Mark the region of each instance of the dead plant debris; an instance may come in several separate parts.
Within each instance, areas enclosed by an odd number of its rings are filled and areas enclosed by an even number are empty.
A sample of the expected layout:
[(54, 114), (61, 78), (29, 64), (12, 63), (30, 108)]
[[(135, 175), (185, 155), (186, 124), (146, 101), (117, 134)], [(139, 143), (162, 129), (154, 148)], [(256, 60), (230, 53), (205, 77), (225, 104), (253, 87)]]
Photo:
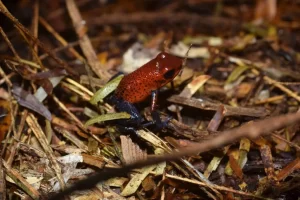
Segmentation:
[[(0, 138), (1, 144), (0, 199), (187, 199), (300, 199), (300, 164), (299, 160), (300, 138), (300, 4), (296, 1), (273, 0), (269, 1), (202, 1), (198, 0), (180, 1), (108, 1), (86, 0), (46, 1), (0, 0), (0, 91)], [(172, 81), (161, 88), (148, 87), (152, 90), (159, 89), (156, 105), (150, 105), (150, 98), (132, 107), (126, 112), (119, 112), (111, 97), (124, 76), (156, 57), (162, 51), (183, 58), (190, 47), (182, 71)], [(140, 124), (132, 124), (130, 112), (136, 108), (142, 117)], [(150, 112), (155, 109), (166, 126), (159, 129), (157, 117)], [(138, 85), (128, 89), (135, 94), (140, 93)], [(171, 74), (158, 74), (167, 79)], [(161, 73), (157, 70), (148, 73)], [(155, 70), (160, 68), (157, 62)], [(150, 84), (155, 80), (147, 80)]]

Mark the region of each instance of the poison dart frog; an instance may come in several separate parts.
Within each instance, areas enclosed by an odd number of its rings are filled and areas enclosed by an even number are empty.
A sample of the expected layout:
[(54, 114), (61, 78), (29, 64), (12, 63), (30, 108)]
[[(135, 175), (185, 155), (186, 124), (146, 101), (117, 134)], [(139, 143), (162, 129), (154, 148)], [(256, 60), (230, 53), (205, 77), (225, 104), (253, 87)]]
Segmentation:
[[(162, 122), (158, 113), (155, 109), (156, 105), (157, 97), (158, 90), (162, 87), (173, 80), (181, 71), (185, 62), (186, 58), (184, 59), (178, 57), (165, 52), (160, 52), (156, 57), (145, 64), (141, 67), (129, 74), (125, 76), (120, 82), (114, 94), (110, 96), (107, 100), (107, 102), (115, 106), (116, 110), (120, 112), (126, 112), (130, 114), (131, 118), (127, 120), (119, 120), (124, 128), (123, 130), (132, 130), (132, 127), (144, 127), (148, 125), (155, 124), (159, 128), (163, 128), (168, 122)], [(150, 96), (151, 94), (151, 112), (153, 120), (154, 121), (150, 122), (144, 123), (144, 121), (134, 104), (140, 103)]]

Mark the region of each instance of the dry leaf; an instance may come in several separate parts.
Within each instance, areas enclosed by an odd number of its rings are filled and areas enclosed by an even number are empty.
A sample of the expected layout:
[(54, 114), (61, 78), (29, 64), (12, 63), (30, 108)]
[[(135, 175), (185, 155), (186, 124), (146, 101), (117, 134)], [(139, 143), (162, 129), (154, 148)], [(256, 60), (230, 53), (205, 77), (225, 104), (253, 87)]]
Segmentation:
[(19, 104), (25, 107), (38, 113), (43, 116), (50, 121), (52, 120), (52, 117), (50, 112), (35, 96), (24, 90), (20, 87), (14, 86), (13, 90), (12, 91), (13, 94), (15, 99), (17, 100)]
[(122, 196), (127, 196), (131, 195), (136, 192), (136, 191), (142, 182), (151, 171), (157, 166), (154, 165), (150, 165), (152, 166), (143, 167), (145, 168), (140, 169), (140, 173), (135, 174), (133, 177), (125, 187), (121, 193)]
[(144, 160), (147, 158), (147, 155), (145, 151), (142, 151), (138, 145), (132, 142), (132, 140), (128, 137), (124, 136), (120, 136), (121, 142), (121, 146), (123, 158), (126, 164), (128, 164), (133, 163), (137, 161)]

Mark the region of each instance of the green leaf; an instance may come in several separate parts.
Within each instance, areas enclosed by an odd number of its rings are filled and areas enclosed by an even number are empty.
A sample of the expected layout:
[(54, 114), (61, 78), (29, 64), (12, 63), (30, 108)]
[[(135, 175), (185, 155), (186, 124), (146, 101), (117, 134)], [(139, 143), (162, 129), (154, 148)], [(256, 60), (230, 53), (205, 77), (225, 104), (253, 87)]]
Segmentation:
[(242, 73), (248, 69), (249, 69), (249, 67), (245, 65), (240, 65), (236, 67), (231, 73), (227, 79), (226, 83), (230, 83), (236, 80)]
[(85, 127), (86, 127), (93, 124), (106, 121), (118, 119), (128, 119), (132, 116), (131, 115), (125, 112), (121, 112), (117, 113), (110, 113), (102, 115), (99, 115), (93, 118), (92, 118), (85, 123)]
[(98, 103), (99, 101), (103, 101), (103, 99), (116, 89), (120, 82), (124, 76), (125, 75), (119, 75), (119, 76), (110, 81), (103, 87), (96, 92), (92, 98), (91, 97), (90, 103), (94, 105)]

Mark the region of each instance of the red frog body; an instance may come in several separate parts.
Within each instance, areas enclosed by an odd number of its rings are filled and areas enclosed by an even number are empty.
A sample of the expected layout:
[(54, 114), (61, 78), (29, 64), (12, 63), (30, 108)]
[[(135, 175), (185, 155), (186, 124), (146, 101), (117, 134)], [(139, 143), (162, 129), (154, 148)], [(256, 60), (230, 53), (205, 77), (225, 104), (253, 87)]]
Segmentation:
[(125, 101), (132, 103), (138, 103), (145, 100), (149, 96), (151, 95), (151, 92), (157, 90), (173, 80), (178, 74), (182, 70), (183, 59), (177, 57), (172, 55), (165, 52), (160, 52), (156, 57), (133, 72), (125, 76), (121, 81), (115, 92), (116, 97), (123, 99)]
[[(158, 113), (155, 110), (155, 106), (157, 98), (157, 93), (159, 89), (165, 85), (170, 82), (179, 74), (182, 69), (185, 60), (165, 52), (161, 52), (153, 59), (148, 62), (141, 67), (129, 74), (125, 76), (120, 82), (114, 94), (108, 99), (108, 103), (115, 105), (116, 110), (120, 112), (126, 112), (130, 114), (131, 118), (127, 120), (119, 120), (119, 125), (122, 125), (125, 131), (128, 130), (128, 127), (139, 127), (145, 125), (142, 117), (139, 112), (134, 105), (135, 104), (143, 101), (151, 95), (152, 99), (151, 104), (151, 111), (154, 122), (147, 122), (147, 124), (155, 124), (160, 128), (164, 127), (164, 123), (161, 120)], [(136, 129), (129, 128), (131, 131)]]

